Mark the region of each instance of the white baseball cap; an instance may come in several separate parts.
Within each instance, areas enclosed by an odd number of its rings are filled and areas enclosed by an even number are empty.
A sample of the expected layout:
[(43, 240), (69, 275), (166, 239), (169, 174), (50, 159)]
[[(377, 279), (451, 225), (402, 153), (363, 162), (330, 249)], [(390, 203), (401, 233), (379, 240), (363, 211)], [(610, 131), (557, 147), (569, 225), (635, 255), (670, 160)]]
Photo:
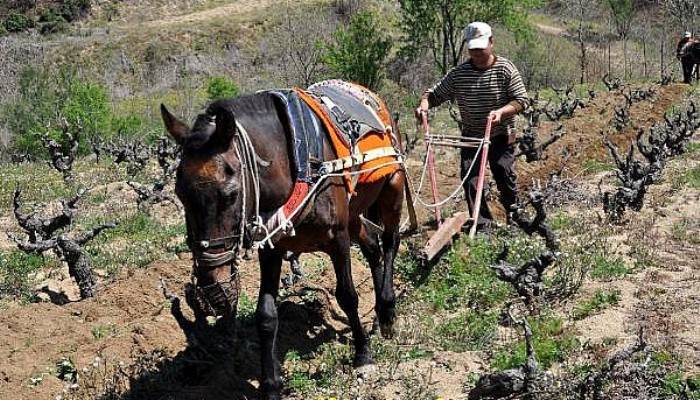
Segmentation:
[(692, 37), (692, 36), (691, 32), (687, 31), (684, 34), (684, 38), (688, 38)]
[(464, 29), (464, 38), (467, 43), (467, 47), (469, 50), (476, 49), (483, 49), (487, 48), (489, 44), (489, 40), (492, 36), (492, 29), (487, 23), (481, 22), (472, 22)]

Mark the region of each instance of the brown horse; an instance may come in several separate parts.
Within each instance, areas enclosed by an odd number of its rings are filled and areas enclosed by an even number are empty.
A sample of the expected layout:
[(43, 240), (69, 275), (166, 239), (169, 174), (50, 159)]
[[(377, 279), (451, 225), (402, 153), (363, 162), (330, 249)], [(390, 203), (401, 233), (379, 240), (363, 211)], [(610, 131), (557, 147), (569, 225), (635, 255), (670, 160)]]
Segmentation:
[[(259, 213), (273, 212), (285, 203), (293, 190), (295, 181), (289, 125), (283, 106), (277, 98), (268, 92), (261, 92), (253, 95), (215, 102), (196, 118), (192, 128), (179, 121), (162, 105), (161, 112), (166, 128), (183, 150), (176, 180), (176, 193), (184, 205), (189, 245), (193, 253), (193, 273), (201, 303), (209, 306), (208, 310), (195, 310), (199, 320), (209, 314), (215, 314), (225, 321), (235, 319), (239, 287), (237, 269), (237, 260), (241, 247), (250, 247), (252, 217), (255, 213), (254, 197), (244, 189), (255, 187), (253, 171), (259, 170)], [(336, 279), (336, 296), (338, 303), (347, 316), (353, 335), (355, 351), (354, 366), (359, 367), (372, 364), (367, 335), (362, 327), (358, 313), (358, 299), (351, 272), (350, 248), (351, 240), (358, 243), (371, 268), (375, 293), (375, 309), (383, 336), (391, 337), (395, 313), (395, 297), (393, 285), (393, 264), (398, 247), (405, 172), (400, 169), (376, 182), (358, 185), (349, 201), (344, 180), (336, 177), (325, 179), (294, 228), (295, 236), (279, 238), (272, 248), (266, 245), (258, 250), (260, 269), (260, 289), (256, 312), (257, 327), (261, 346), (262, 379), (260, 388), (265, 399), (279, 399), (282, 386), (280, 364), (275, 355), (278, 320), (276, 304), (283, 256), (288, 251), (296, 253), (323, 251), (331, 257)], [(384, 227), (381, 239), (364, 225), (360, 217), (362, 213), (374, 215), (373, 220)], [(241, 131), (243, 127), (255, 152), (253, 158), (241, 156)], [(326, 141), (323, 155), (327, 161), (337, 158)]]

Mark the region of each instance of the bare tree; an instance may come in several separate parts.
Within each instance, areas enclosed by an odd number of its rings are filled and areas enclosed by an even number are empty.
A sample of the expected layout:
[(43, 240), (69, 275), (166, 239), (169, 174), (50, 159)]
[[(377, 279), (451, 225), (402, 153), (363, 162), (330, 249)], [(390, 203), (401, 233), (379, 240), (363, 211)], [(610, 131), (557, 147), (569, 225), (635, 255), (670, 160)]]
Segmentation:
[(610, 11), (615, 30), (618, 36), (623, 42), (623, 53), (625, 77), (629, 77), (630, 75), (628, 65), (627, 49), (628, 39), (633, 20), (636, 14), (638, 9), (632, 0), (605, 0), (608, 6)]
[[(320, 18), (309, 18), (307, 10), (299, 9), (300, 6), (292, 6), (288, 1), (283, 23), (273, 31), (271, 40), (274, 50), (282, 61), (280, 70), (287, 85), (308, 87), (322, 77), (324, 70), (322, 59), (324, 38), (329, 37), (336, 25), (335, 17), (331, 16)], [(325, 13), (330, 10), (321, 8), (318, 12)], [(348, 7), (354, 6), (348, 3)]]
[(700, 10), (697, 0), (664, 0), (663, 3), (664, 10), (668, 16), (677, 27), (683, 30), (691, 31), (694, 25), (694, 22)]

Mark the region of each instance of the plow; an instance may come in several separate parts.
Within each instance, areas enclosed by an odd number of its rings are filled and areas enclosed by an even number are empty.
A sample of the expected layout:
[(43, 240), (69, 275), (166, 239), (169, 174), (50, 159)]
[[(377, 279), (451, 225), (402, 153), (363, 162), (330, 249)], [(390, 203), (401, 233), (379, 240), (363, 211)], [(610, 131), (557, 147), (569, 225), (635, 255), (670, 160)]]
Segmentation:
[[(426, 153), (423, 164), (418, 188), (414, 193), (408, 179), (406, 179), (406, 198), (409, 217), (407, 226), (402, 233), (409, 235), (417, 232), (418, 226), (416, 206), (419, 205), (432, 211), (436, 227), (419, 253), (420, 262), (424, 265), (431, 265), (450, 246), (455, 238), (468, 226), (469, 238), (475, 238), (478, 220), (478, 214), (482, 201), (486, 167), (490, 142), (491, 126), (491, 119), (488, 120), (483, 138), (478, 138), (452, 135), (436, 134), (432, 133), (428, 119), (427, 112), (422, 112), (419, 128), (422, 132), (425, 144)], [(451, 194), (442, 199), (438, 187), (434, 149), (435, 147), (446, 147), (455, 149), (472, 148), (477, 149), (476, 155), (473, 159), (468, 171), (464, 171), (461, 183)], [(463, 186), (478, 161), (478, 173), (477, 190), (474, 207), (471, 213), (464, 211), (458, 211), (448, 217), (444, 218), (442, 212), (444, 206), (455, 199), (461, 192)], [(427, 177), (431, 192), (431, 202), (424, 201), (420, 196)]]

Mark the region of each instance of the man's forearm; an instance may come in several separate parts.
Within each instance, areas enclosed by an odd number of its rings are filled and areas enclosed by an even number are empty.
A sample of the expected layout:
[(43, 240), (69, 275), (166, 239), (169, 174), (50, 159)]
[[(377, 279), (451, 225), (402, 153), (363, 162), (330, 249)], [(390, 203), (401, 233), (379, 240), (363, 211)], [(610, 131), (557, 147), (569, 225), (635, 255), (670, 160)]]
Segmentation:
[(514, 101), (510, 103), (497, 110), (501, 113), (502, 118), (507, 118), (517, 114), (522, 111), (522, 106), (516, 101)]

